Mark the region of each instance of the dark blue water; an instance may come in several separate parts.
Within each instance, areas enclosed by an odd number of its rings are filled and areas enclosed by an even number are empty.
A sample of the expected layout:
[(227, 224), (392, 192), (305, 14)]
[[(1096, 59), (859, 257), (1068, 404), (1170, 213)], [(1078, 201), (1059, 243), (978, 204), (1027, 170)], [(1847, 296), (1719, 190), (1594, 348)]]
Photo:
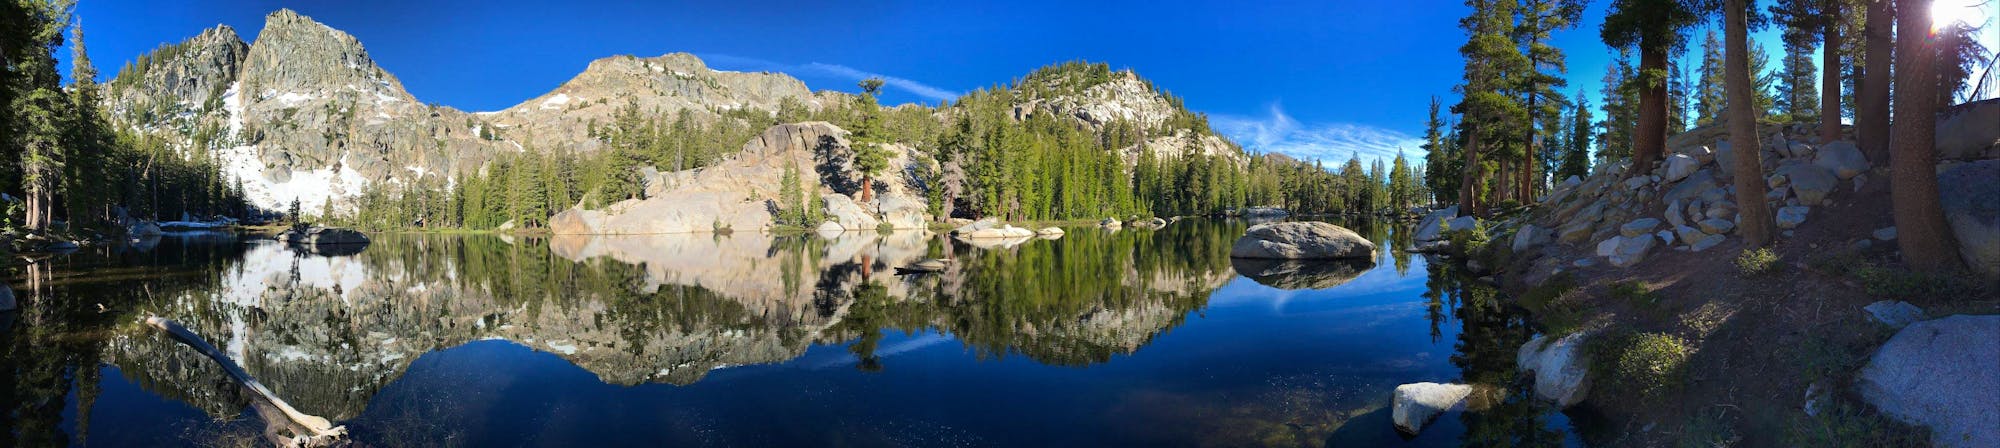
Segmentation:
[[(225, 351), (298, 409), (348, 426), (354, 441), (381, 446), (1421, 446), (1570, 444), (1564, 417), (1516, 392), (1494, 410), (1447, 414), (1414, 439), (1394, 432), (1386, 408), (1395, 385), (1419, 381), (1511, 384), (1513, 351), (1532, 331), (1484, 289), (1423, 258), (1385, 250), (1374, 264), (1343, 271), (1245, 278), (1225, 255), (1244, 223), (1186, 220), (1159, 231), (1073, 230), (1062, 239), (974, 245), (923, 235), (768, 238), (752, 236), (507, 239), (484, 236), (384, 236), (360, 254), (328, 258), (262, 242), (165, 240), (148, 247), (82, 253), (14, 276), (25, 305), (6, 332), (5, 424), (15, 445), (256, 445), (265, 425), (212, 364), (133, 321), (151, 313), (181, 321)], [(953, 269), (929, 276), (895, 276), (891, 268), (925, 257), (952, 257)], [(1383, 247), (1401, 247), (1389, 225), (1356, 225)]]

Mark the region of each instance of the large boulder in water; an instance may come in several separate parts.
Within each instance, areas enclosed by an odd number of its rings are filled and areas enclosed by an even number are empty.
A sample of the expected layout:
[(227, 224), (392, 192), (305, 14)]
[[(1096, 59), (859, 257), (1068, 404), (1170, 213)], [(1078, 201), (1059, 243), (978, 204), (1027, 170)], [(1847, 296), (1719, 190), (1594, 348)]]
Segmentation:
[(1372, 260), (1377, 252), (1374, 243), (1346, 228), (1323, 222), (1283, 222), (1260, 224), (1252, 227), (1233, 245), (1230, 256), (1234, 258), (1278, 259), (1342, 259), (1359, 258)]
[(1862, 370), (1856, 387), (1864, 399), (1888, 415), (1904, 421), (1929, 427), (1932, 431), (1932, 442), (1938, 446), (2000, 447), (2000, 315), (1960, 315), (1914, 323), (1901, 330), (1877, 351)]
[(1474, 386), (1458, 384), (1444, 384), (1424, 382), (1399, 385), (1395, 390), (1392, 405), (1392, 416), (1396, 429), (1407, 434), (1417, 434), (1433, 419), (1444, 412), (1464, 406), (1467, 397), (1474, 392)]
[(2000, 168), (2000, 160), (1984, 160), (1960, 164), (1938, 175), (1941, 205), (1944, 210), (1946, 219), (1959, 245), (1961, 257), (1970, 268), (1988, 277), (2000, 277), (2000, 198)]
[(1435, 211), (1424, 216), (1419, 225), (1415, 235), (1416, 241), (1436, 241), (1444, 239), (1442, 228), (1446, 221), (1458, 215), (1459, 207), (1452, 206)]
[(1372, 260), (1357, 259), (1341, 260), (1293, 260), (1242, 258), (1231, 258), (1231, 266), (1239, 274), (1263, 285), (1285, 290), (1326, 289), (1347, 283), (1373, 267)]
[(362, 233), (354, 230), (341, 228), (315, 226), (307, 229), (293, 229), (279, 235), (279, 240), (287, 243), (312, 246), (353, 245), (365, 245), (371, 241)]
[(1545, 335), (1537, 335), (1517, 351), (1517, 364), (1519, 369), (1534, 372), (1534, 390), (1539, 397), (1556, 402), (1563, 407), (1569, 407), (1582, 401), (1586, 396), (1590, 387), (1589, 378), (1589, 367), (1586, 361), (1583, 348), (1583, 334), (1579, 333), (1552, 340)]

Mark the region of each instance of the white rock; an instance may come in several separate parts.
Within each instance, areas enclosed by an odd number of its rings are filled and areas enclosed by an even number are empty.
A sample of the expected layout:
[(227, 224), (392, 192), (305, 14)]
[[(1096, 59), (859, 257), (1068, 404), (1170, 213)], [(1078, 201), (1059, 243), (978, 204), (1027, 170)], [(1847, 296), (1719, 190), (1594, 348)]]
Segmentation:
[(1577, 333), (1552, 341), (1545, 335), (1537, 335), (1517, 351), (1517, 364), (1523, 371), (1532, 371), (1535, 377), (1534, 390), (1541, 398), (1553, 401), (1564, 407), (1574, 406), (1586, 397), (1589, 387), (1588, 364), (1584, 358), (1583, 345), (1584, 334)]
[(1456, 384), (1444, 384), (1425, 382), (1399, 385), (1395, 390), (1392, 406), (1392, 419), (1397, 429), (1407, 434), (1419, 434), (1422, 428), (1439, 415), (1453, 409), (1463, 407), (1466, 398), (1474, 391), (1473, 386)]
[(1701, 166), (1701, 162), (1693, 157), (1686, 155), (1676, 154), (1666, 158), (1665, 168), (1665, 181), (1670, 182), (1675, 182), (1686, 178), (1691, 175)]

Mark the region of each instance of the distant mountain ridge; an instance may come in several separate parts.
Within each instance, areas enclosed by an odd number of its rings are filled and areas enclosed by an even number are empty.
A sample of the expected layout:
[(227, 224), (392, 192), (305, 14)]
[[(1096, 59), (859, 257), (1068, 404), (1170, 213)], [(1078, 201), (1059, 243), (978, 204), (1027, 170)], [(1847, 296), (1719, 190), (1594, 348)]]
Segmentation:
[[(187, 157), (212, 157), (227, 178), (239, 181), (250, 203), (267, 211), (284, 211), (295, 201), (309, 215), (352, 209), (360, 195), (380, 186), (445, 190), (461, 176), (480, 172), (496, 156), (530, 150), (592, 152), (603, 146), (598, 129), (625, 108), (649, 117), (672, 117), (686, 112), (700, 120), (727, 119), (722, 112), (752, 110), (777, 115), (786, 110), (814, 111), (851, 105), (854, 95), (833, 91), (812, 92), (802, 81), (782, 73), (718, 71), (687, 52), (651, 57), (615, 56), (594, 60), (583, 72), (544, 94), (499, 111), (471, 113), (418, 100), (390, 73), (378, 65), (354, 37), (285, 8), (269, 14), (255, 42), (245, 44), (229, 26), (218, 26), (180, 43), (166, 45), (130, 64), (112, 80), (103, 104), (116, 125), (166, 138)], [(1113, 121), (1137, 123), (1148, 129), (1170, 127), (1123, 151), (1130, 164), (1141, 147), (1163, 154), (1180, 154), (1187, 148), (1241, 160), (1241, 149), (1207, 129), (1204, 116), (1197, 125), (1186, 125), (1194, 115), (1131, 72), (1103, 69), (1082, 79), (1070, 79), (1061, 72), (1031, 74), (1017, 83), (1017, 119), (1044, 112), (1069, 117), (1100, 132)], [(929, 110), (941, 122), (949, 120), (950, 107)]]

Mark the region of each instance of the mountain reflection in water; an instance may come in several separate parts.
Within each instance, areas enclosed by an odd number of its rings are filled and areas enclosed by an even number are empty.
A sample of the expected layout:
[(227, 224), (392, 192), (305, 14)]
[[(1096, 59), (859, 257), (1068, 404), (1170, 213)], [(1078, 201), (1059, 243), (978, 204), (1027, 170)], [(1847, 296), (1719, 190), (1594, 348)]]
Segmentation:
[[(222, 444), (253, 439), (259, 426), (219, 367), (136, 322), (149, 313), (175, 319), (205, 337), (300, 410), (349, 425), (358, 441), (379, 445), (766, 444), (954, 445), (1251, 444), (1316, 445), (1340, 440), (1447, 446), (1463, 441), (1562, 442), (1562, 418), (1516, 392), (1486, 417), (1467, 413), (1412, 441), (1395, 437), (1385, 419), (1388, 389), (1415, 380), (1513, 384), (1512, 349), (1532, 333), (1519, 315), (1502, 309), (1491, 290), (1460, 281), (1440, 265), (1388, 249), (1375, 264), (1232, 263), (1225, 254), (1246, 223), (1185, 219), (1157, 231), (1074, 229), (1064, 238), (983, 248), (922, 232), (787, 237), (686, 235), (591, 237), (383, 235), (358, 255), (305, 255), (269, 241), (180, 235), (141, 245), (99, 248), (14, 270), (23, 310), (1, 315), (0, 402), (15, 403), (0, 420), (18, 445)], [(943, 273), (897, 276), (892, 269), (926, 258), (954, 259)], [(1406, 247), (1386, 226), (1353, 226), (1385, 247)]]

